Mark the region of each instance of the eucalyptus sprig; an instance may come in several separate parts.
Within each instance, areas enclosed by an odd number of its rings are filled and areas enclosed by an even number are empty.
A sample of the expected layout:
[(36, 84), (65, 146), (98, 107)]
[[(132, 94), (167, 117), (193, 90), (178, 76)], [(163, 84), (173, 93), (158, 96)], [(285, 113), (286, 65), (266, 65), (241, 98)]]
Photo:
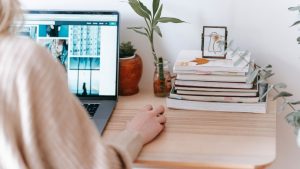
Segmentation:
[[(298, 6), (296, 6), (288, 8), (288, 10), (293, 11), (298, 11), (299, 14), (300, 12), (300, 5)], [(295, 22), (289, 27), (297, 26), (296, 25), (300, 24), (300, 20), (299, 20)], [(300, 37), (297, 37), (297, 41), (299, 45), (300, 43)]]
[(162, 17), (163, 4), (161, 4), (160, 0), (153, 0), (152, 5), (152, 11), (139, 0), (128, 0), (128, 2), (131, 7), (135, 12), (137, 14), (144, 19), (144, 20), (146, 24), (145, 26), (132, 27), (128, 27), (128, 29), (130, 29), (137, 33), (147, 37), (150, 43), (152, 52), (155, 62), (156, 64), (158, 60), (158, 58), (157, 53), (156, 53), (154, 45), (154, 35), (155, 33), (161, 37), (162, 37), (162, 33), (160, 28), (159, 25), (161, 23), (181, 23), (185, 22), (177, 18), (171, 17)]
[[(276, 92), (276, 94), (273, 98), (273, 100), (277, 100), (278, 98), (282, 98), (284, 102), (282, 103), (281, 108), (280, 107), (282, 113), (287, 106), (292, 110), (285, 118), (290, 125), (294, 127), (295, 133), (298, 134), (300, 129), (300, 110), (295, 108), (296, 105), (300, 105), (300, 101), (292, 101), (288, 99), (294, 94), (283, 90), (281, 90), (287, 88), (287, 85), (284, 83), (277, 83), (275, 84), (269, 85), (268, 90), (260, 96), (259, 100), (260, 99), (261, 100), (266, 97), (269, 92), (274, 91)], [(252, 70), (249, 75), (247, 79), (247, 83), (253, 83), (257, 76), (259, 76), (259, 81), (256, 83), (260, 84), (263, 83), (267, 83), (267, 79), (276, 74), (272, 72), (272, 65), (268, 65), (264, 67), (262, 67), (258, 65), (250, 64), (254, 61), (249, 61), (245, 59), (245, 56), (250, 52), (246, 51), (242, 51), (239, 47), (235, 48), (232, 47), (233, 41), (230, 41), (225, 52), (226, 53), (231, 52), (231, 55), (236, 56), (240, 57), (239, 58), (234, 64), (234, 66), (237, 66), (243, 62), (247, 62), (245, 66), (251, 66)], [(300, 6), (295, 7), (289, 8), (291, 10), (298, 10), (300, 13)], [(300, 21), (296, 21), (292, 26), (299, 24), (300, 24)], [(226, 43), (221, 41), (219, 45), (223, 45)], [(300, 37), (296, 39), (298, 40), (299, 44), (300, 42)], [(298, 144), (300, 147), (300, 142)]]

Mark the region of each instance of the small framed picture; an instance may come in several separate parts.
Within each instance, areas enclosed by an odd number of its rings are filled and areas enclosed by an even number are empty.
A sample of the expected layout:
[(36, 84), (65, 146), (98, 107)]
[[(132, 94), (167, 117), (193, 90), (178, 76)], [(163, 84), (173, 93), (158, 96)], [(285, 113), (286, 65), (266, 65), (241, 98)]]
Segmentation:
[(225, 52), (227, 45), (227, 27), (213, 26), (205, 26), (203, 27), (202, 42), (202, 47), (201, 47), (203, 55), (202, 57), (205, 58), (215, 58), (224, 59), (226, 58), (226, 54)]

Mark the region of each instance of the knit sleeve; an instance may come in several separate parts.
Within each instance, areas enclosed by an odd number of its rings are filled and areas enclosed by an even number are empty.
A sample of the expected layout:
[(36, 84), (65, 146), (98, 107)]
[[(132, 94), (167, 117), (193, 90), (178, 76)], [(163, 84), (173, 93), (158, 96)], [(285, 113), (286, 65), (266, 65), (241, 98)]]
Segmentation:
[(20, 69), (16, 81), (18, 92), (18, 104), (21, 123), (20, 129), (21, 133), (20, 150), (28, 168), (35, 169), (51, 168), (56, 169), (106, 169), (131, 168), (131, 164), (142, 147), (142, 141), (139, 134), (125, 131), (115, 138), (116, 140), (108, 144), (103, 143), (95, 126), (92, 122), (76, 97), (69, 92), (66, 79), (66, 74), (62, 66), (55, 62), (48, 52), (40, 47), (32, 47), (32, 53), (29, 57), (24, 56), (23, 65)]

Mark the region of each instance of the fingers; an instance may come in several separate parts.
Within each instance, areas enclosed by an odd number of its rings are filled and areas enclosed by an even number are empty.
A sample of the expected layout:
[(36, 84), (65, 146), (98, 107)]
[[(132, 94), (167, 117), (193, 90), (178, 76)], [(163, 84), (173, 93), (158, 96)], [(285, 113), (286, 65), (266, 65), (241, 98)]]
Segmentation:
[(166, 116), (162, 115), (157, 117), (157, 121), (161, 124), (167, 123), (166, 122)]
[(156, 108), (151, 111), (156, 115), (160, 115), (163, 114), (165, 110), (163, 106), (161, 105)]
[(153, 106), (149, 104), (147, 105), (145, 105), (143, 109), (143, 110), (148, 111), (149, 111), (153, 110)]

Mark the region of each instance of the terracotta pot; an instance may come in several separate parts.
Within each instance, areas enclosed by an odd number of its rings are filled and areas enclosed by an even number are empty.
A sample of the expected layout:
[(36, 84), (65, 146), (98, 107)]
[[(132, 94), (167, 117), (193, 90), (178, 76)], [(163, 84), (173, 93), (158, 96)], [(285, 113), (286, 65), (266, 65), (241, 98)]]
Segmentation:
[(126, 96), (135, 94), (139, 92), (139, 88), (138, 85), (141, 78), (142, 74), (143, 67), (141, 57), (137, 54), (135, 54), (135, 57), (131, 58), (127, 59), (129, 58), (120, 59), (119, 70), (119, 95)]

